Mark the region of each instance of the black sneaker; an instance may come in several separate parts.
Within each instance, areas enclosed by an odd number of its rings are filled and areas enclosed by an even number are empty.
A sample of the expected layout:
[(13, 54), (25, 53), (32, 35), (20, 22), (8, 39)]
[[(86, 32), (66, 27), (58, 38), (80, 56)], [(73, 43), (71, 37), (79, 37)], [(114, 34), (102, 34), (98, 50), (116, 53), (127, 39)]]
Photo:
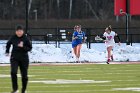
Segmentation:
[(25, 89), (21, 89), (22, 92), (20, 93), (27, 93)]
[(28, 93), (26, 92), (21, 92), (24, 93)]

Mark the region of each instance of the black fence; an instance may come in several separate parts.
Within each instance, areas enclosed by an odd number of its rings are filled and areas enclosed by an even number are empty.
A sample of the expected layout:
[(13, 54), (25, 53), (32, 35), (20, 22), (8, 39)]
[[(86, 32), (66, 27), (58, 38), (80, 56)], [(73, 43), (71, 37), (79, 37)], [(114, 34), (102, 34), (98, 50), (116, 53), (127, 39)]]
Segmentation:
[[(33, 42), (37, 44), (43, 44), (41, 43), (45, 44), (43, 43), (50, 44), (54, 44), (57, 46), (55, 47), (60, 47), (61, 44), (71, 44), (72, 40), (72, 35), (44, 35), (46, 36), (42, 35), (33, 35), (32, 38), (37, 37), (44, 37), (40, 40), (45, 42)], [(94, 43), (102, 43), (104, 42), (95, 41), (95, 37), (98, 35), (86, 35), (86, 43), (88, 48), (91, 48), (91, 44)], [(140, 37), (140, 34), (129, 34), (129, 44), (132, 45), (134, 43), (140, 43), (138, 42), (134, 42), (137, 35), (137, 37)], [(120, 34), (120, 38), (121, 37), (126, 38), (126, 35), (124, 34)], [(121, 43), (126, 43), (126, 42), (125, 38), (124, 40), (121, 38)], [(118, 42), (117, 38), (116, 37), (115, 41)], [(64, 37), (66, 38), (61, 38)]]
[[(34, 44), (54, 44), (57, 46), (55, 47), (60, 47), (61, 44), (70, 44), (72, 40), (72, 38), (73, 28), (30, 28), (28, 32), (28, 35), (31, 40), (32, 40)], [(100, 35), (102, 35), (104, 32), (104, 28), (84, 28), (82, 29), (86, 34), (87, 39), (86, 41), (87, 47), (90, 48), (92, 42), (93, 43), (98, 43), (95, 40), (95, 36)], [(130, 44), (132, 45), (134, 43), (140, 43), (140, 28), (136, 27), (131, 27), (133, 28), (129, 28), (129, 36), (128, 34)], [(9, 38), (13, 33), (14, 35), (14, 29), (0, 29), (0, 40), (5, 40), (9, 39)], [(126, 39), (125, 28), (113, 28), (115, 32), (116, 32), (120, 35), (121, 41), (122, 43), (126, 43)], [(4, 43), (6, 42), (2, 42), (0, 43)]]

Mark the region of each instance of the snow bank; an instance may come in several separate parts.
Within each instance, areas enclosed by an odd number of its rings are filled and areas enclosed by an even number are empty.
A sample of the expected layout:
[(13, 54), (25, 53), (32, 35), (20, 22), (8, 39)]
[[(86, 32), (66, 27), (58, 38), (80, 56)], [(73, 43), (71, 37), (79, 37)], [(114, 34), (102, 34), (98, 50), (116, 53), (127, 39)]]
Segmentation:
[(31, 52), (29, 53), (30, 57), (30, 61), (33, 62), (63, 62), (67, 61), (64, 59), (66, 59), (66, 55), (65, 57), (62, 50), (60, 49), (62, 48), (55, 48), (55, 46), (54, 45), (50, 45), (42, 44), (40, 45), (33, 45), (33, 48)]
[[(61, 48), (55, 48), (55, 46), (54, 45), (40, 44), (33, 44), (33, 48), (31, 52), (29, 52), (30, 60), (30, 62), (74, 62), (75, 60), (74, 56), (72, 52), (71, 44), (63, 44), (62, 43)], [(81, 56), (80, 60), (82, 61), (99, 62), (106, 61), (107, 57), (106, 49), (103, 43), (94, 43), (96, 44), (92, 44), (91, 49), (88, 49), (85, 43), (84, 46), (83, 44), (81, 51)], [(114, 61), (140, 61), (140, 44), (135, 44), (132, 46), (127, 46), (124, 44), (121, 45), (123, 46), (117, 46), (117, 44), (114, 48)], [(5, 54), (5, 44), (0, 44), (0, 63), (9, 63), (9, 58), (11, 57), (6, 57)]]
[(117, 58), (115, 58), (119, 61), (140, 61), (140, 47), (126, 46), (122, 48), (120, 48), (116, 51), (115, 52)]

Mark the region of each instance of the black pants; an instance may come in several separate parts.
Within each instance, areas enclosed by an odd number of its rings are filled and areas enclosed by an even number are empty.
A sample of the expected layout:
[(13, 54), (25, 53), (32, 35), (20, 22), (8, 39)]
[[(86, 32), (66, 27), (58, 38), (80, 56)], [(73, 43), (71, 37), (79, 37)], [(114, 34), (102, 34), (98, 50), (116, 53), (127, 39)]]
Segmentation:
[(26, 89), (28, 81), (28, 71), (29, 61), (28, 57), (24, 56), (26, 57), (21, 56), (23, 57), (19, 57), (17, 58), (11, 57), (11, 61), (10, 59), (11, 63), (11, 73), (12, 87), (14, 91), (18, 89), (17, 74), (18, 68), (19, 66), (21, 74), (22, 80), (22, 93), (24, 93)]

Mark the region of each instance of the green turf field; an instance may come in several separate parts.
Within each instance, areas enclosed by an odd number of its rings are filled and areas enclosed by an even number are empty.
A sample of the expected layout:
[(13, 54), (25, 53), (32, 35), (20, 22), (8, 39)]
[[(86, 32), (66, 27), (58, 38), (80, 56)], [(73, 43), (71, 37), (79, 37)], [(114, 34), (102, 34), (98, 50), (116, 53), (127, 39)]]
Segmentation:
[[(27, 93), (136, 93), (140, 92), (140, 64), (117, 64), (113, 65), (113, 64), (108, 65), (104, 64), (93, 64), (89, 65), (85, 65), (57, 66), (30, 66), (29, 71), (29, 82), (28, 86)], [(10, 93), (11, 89), (11, 84), (9, 75), (9, 71), (10, 67), (6, 66), (8, 67), (0, 67), (0, 93)], [(19, 83), (20, 81), (19, 87), (21, 85), (20, 76), (19, 78)]]

